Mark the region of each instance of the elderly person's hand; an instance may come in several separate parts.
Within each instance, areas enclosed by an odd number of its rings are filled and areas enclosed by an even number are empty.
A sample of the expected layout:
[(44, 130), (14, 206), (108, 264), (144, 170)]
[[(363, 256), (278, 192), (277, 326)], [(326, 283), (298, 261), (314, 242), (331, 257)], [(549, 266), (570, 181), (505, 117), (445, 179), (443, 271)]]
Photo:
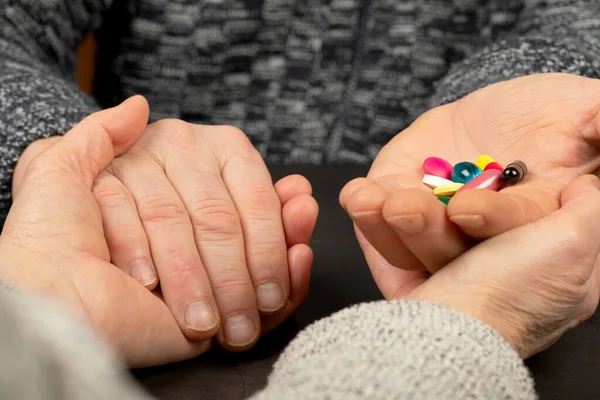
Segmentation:
[(600, 290), (600, 223), (600, 181), (597, 176), (585, 175), (571, 182), (559, 196), (560, 209), (540, 219), (486, 240), (468, 251), (443, 268), (412, 291), (403, 293), (403, 298), (429, 301), (452, 307), (474, 316), (490, 325), (506, 339), (524, 359), (550, 346), (563, 334), (591, 316), (597, 308)]
[[(142, 98), (136, 97), (115, 108), (94, 114), (76, 126), (71, 132), (42, 151), (31, 160), (25, 169), (0, 241), (0, 276), (21, 289), (56, 298), (82, 314), (100, 334), (117, 347), (123, 356), (131, 365), (138, 366), (165, 363), (192, 357), (207, 350), (211, 340), (198, 341), (189, 339), (181, 329), (180, 314), (172, 309), (173, 305), (158, 292), (150, 291), (122, 269), (110, 263), (111, 254), (105, 238), (106, 218), (93, 193), (93, 186), (99, 184), (97, 178), (114, 159), (127, 151), (142, 135), (147, 126), (148, 106)], [(276, 318), (287, 315), (306, 294), (312, 252), (304, 243), (291, 246), (281, 262), (287, 271), (274, 277), (287, 284), (289, 267), (290, 297), (284, 310)], [(182, 262), (193, 255), (193, 250), (187, 255), (176, 253), (178, 244), (168, 235), (174, 235), (177, 227), (183, 228), (187, 222), (183, 218), (164, 225), (164, 232), (154, 231), (158, 246), (170, 244), (173, 265), (166, 265), (164, 285), (174, 284), (167, 280), (187, 277), (189, 290), (203, 290), (208, 280), (198, 276), (203, 270), (198, 263), (191, 270)], [(236, 269), (246, 267), (243, 246), (233, 231), (231, 241), (218, 241), (219, 231), (213, 232), (215, 251), (228, 249), (240, 259), (228, 258), (214, 265), (218, 276), (248, 273)], [(258, 329), (259, 323), (253, 291), (246, 304), (228, 303), (236, 311), (251, 314)], [(241, 301), (235, 290), (245, 293), (253, 286), (248, 276), (229, 292), (231, 299), (224, 297), (225, 292), (216, 293), (218, 299)], [(207, 183), (215, 185), (210, 191), (191, 180), (187, 185), (199, 187), (198, 193), (215, 194), (218, 177), (205, 176)], [(212, 301), (212, 293), (209, 285), (208, 292), (189, 292), (185, 294)], [(271, 209), (273, 220), (258, 221), (276, 225), (280, 219)], [(153, 181), (168, 196), (168, 188), (160, 187), (164, 174)], [(263, 243), (257, 232), (252, 232), (253, 244)], [(234, 158), (230, 167), (247, 161), (242, 157)], [(155, 224), (170, 221), (156, 215)], [(267, 191), (259, 196), (266, 199), (275, 192)], [(270, 256), (278, 261), (280, 253), (273, 251)], [(253, 256), (262, 257), (265, 253), (254, 250)], [(143, 139), (136, 145), (149, 146)], [(239, 185), (257, 183), (239, 181)], [(165, 293), (175, 287), (164, 287)], [(159, 244), (161, 234), (166, 237)], [(169, 168), (180, 168), (169, 163)], [(126, 175), (134, 171), (122, 171)]]
[[(367, 177), (350, 182), (341, 193), (340, 200), (354, 221), (358, 237), (374, 277), (386, 298), (393, 298), (411, 290), (429, 275), (424, 271), (436, 272), (460, 255), (480, 239), (488, 238), (548, 215), (559, 207), (561, 192), (571, 180), (600, 166), (599, 136), (600, 81), (566, 74), (546, 74), (520, 78), (486, 87), (456, 102), (429, 111), (396, 137), (380, 152)], [(430, 156), (439, 156), (451, 162), (473, 161), (481, 154), (488, 154), (504, 165), (518, 159), (527, 163), (530, 171), (523, 182), (498, 192), (479, 190), (460, 192), (451, 201), (447, 208), (421, 183), (423, 160)]]
[[(311, 195), (311, 186), (305, 178), (296, 175), (284, 178), (274, 186), (263, 160), (244, 133), (233, 127), (192, 125), (178, 120), (165, 120), (149, 125), (141, 139), (127, 152), (116, 158), (96, 180), (93, 189), (102, 216), (104, 232), (111, 258), (111, 262), (151, 290), (155, 290), (160, 281), (160, 293), (185, 335), (191, 339), (207, 339), (216, 334), (221, 344), (232, 351), (246, 350), (255, 343), (261, 332), (270, 329), (288, 318), (303, 300), (308, 289), (313, 252), (308, 246), (317, 217), (318, 207)], [(23, 154), (16, 169), (12, 193), (19, 194), (22, 177), (29, 162), (36, 154), (61, 138), (50, 138), (33, 143)]]

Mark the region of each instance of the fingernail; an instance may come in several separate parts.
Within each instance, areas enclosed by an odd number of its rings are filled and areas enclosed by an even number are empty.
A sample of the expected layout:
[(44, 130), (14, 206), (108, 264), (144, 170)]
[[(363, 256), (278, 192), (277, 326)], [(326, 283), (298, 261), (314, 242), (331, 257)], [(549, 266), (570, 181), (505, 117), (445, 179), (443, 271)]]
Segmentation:
[(223, 327), (223, 337), (224, 341), (233, 346), (241, 347), (250, 344), (256, 339), (257, 333), (257, 328), (251, 316), (245, 313), (240, 313), (231, 315), (227, 318)]
[(395, 228), (405, 233), (417, 233), (422, 232), (425, 226), (425, 222), (424, 218), (422, 214), (412, 214), (410, 215), (405, 215), (395, 216), (387, 219), (393, 226)]
[(198, 301), (189, 304), (186, 310), (185, 319), (186, 327), (196, 331), (207, 331), (213, 328), (217, 325), (218, 321), (216, 314), (212, 306), (208, 303), (204, 301)]
[(256, 291), (258, 303), (258, 309), (265, 312), (271, 312), (276, 311), (282, 307), (284, 303), (284, 296), (283, 291), (279, 283), (275, 281), (268, 281), (260, 284), (256, 286)]
[(473, 228), (482, 228), (485, 224), (485, 218), (481, 215), (475, 215), (463, 214), (461, 215), (450, 216), (450, 220), (454, 223), (462, 227)]
[(145, 262), (139, 262), (132, 265), (130, 272), (130, 276), (132, 277), (145, 286), (149, 286), (155, 282), (157, 278), (157, 274), (152, 266)]

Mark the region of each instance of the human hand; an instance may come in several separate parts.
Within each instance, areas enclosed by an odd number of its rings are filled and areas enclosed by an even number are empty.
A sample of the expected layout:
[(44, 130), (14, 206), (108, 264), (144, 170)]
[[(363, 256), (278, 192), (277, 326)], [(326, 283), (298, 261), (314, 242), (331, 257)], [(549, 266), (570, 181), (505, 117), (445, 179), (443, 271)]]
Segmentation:
[(471, 315), (488, 324), (504, 337), (524, 359), (550, 346), (569, 329), (576, 326), (593, 315), (597, 307), (600, 290), (600, 223), (600, 181), (597, 176), (584, 175), (571, 182), (559, 196), (559, 209), (542, 218), (484, 241), (465, 253), (436, 273), (421, 285), (408, 292), (404, 292), (400, 298), (433, 302), (454, 308)]
[[(424, 270), (435, 272), (453, 260), (473, 245), (476, 239), (485, 239), (538, 219), (557, 209), (561, 190), (575, 177), (591, 172), (600, 165), (597, 111), (600, 107), (600, 81), (564, 74), (546, 74), (519, 78), (486, 87), (454, 103), (431, 110), (395, 138), (380, 152), (367, 177), (352, 181), (341, 192), (340, 201), (354, 221), (358, 237), (374, 277), (386, 298), (391, 298), (420, 284), (428, 275)], [(504, 165), (517, 159), (526, 161), (529, 171), (524, 181), (498, 192), (479, 190), (460, 192), (452, 200), (447, 208), (421, 182), (423, 160), (430, 156), (439, 156), (451, 162), (474, 160), (481, 154), (489, 154)]]
[[(224, 347), (236, 351), (246, 350), (256, 342), (260, 334), (278, 325), (290, 317), (307, 295), (313, 253), (308, 246), (317, 217), (318, 207), (311, 195), (311, 186), (305, 178), (296, 175), (284, 178), (274, 186), (262, 159), (244, 133), (232, 127), (199, 126), (176, 120), (164, 120), (148, 126), (144, 135), (129, 151), (116, 158), (95, 182), (93, 190), (101, 212), (105, 236), (113, 263), (151, 290), (156, 288), (160, 278), (160, 294), (188, 339), (207, 339), (218, 333), (217, 338)], [(23, 154), (22, 164), (57, 139), (50, 139), (34, 145)]]
[[(104, 237), (101, 211), (91, 190), (96, 178), (115, 156), (124, 153), (141, 136), (146, 127), (148, 112), (147, 103), (138, 97), (129, 100), (119, 107), (95, 114), (86, 119), (65, 136), (33, 158), (25, 169), (0, 241), (0, 276), (25, 290), (56, 298), (82, 313), (97, 331), (113, 344), (133, 367), (165, 363), (193, 357), (209, 349), (210, 341), (193, 341), (186, 338), (160, 294), (149, 290), (109, 262), (110, 252)], [(292, 284), (294, 288), (294, 266), (302, 265), (302, 245), (298, 251), (289, 253)]]

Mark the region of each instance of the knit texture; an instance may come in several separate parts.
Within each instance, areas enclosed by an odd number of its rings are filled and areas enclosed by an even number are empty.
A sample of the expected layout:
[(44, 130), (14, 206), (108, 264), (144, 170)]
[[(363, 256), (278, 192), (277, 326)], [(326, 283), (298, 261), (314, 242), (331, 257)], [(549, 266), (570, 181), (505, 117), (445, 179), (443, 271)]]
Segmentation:
[(266, 389), (252, 398), (256, 400), (283, 399), (373, 399), (498, 399), (523, 400), (536, 398), (532, 380), (522, 361), (506, 341), (488, 326), (468, 316), (438, 305), (424, 302), (385, 302), (381, 301), (347, 308), (308, 327), (288, 346), (276, 364)]
[[(288, 346), (276, 364), (265, 389), (254, 396), (252, 400), (308, 399), (312, 400), (363, 399), (375, 400), (384, 399), (483, 399), (531, 400), (536, 398), (532, 380), (522, 361), (506, 341), (490, 328), (479, 321), (450, 309), (426, 302), (388, 302), (381, 301), (347, 308), (306, 328)], [(6, 284), (0, 285), (0, 397), (4, 400), (146, 399), (105, 346), (92, 336), (88, 329), (51, 302), (12, 290)]]
[(0, 281), (0, 400), (113, 400), (118, 399), (141, 400), (149, 398), (126, 374), (124, 369), (113, 350), (97, 339), (87, 326), (83, 325), (70, 315), (59, 305), (48, 299), (42, 299), (23, 294)]
[(114, 105), (135, 93), (149, 98), (152, 120), (173, 116), (193, 123), (234, 125), (245, 131), (268, 162), (302, 163), (371, 162), (383, 145), (427, 108), (459, 98), (472, 91), (495, 82), (538, 72), (566, 72), (592, 77), (600, 75), (600, 3), (595, 0), (219, 0), (0, 0), (0, 220), (6, 215), (10, 202), (10, 179), (15, 162), (26, 145), (39, 138), (63, 133), (97, 108), (96, 103), (79, 92), (74, 82), (75, 59), (74, 50), (87, 31), (96, 30), (99, 44), (96, 98), (102, 107)]

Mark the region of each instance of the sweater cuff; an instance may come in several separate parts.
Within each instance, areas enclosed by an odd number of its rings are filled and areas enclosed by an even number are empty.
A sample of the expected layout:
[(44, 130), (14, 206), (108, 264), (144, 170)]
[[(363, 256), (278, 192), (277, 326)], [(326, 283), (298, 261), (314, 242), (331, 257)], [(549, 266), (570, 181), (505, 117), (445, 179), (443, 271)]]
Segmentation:
[(256, 399), (288, 398), (282, 394), (298, 399), (339, 399), (428, 398), (461, 399), (465, 398), (524, 399), (536, 399), (533, 381), (522, 360), (507, 342), (489, 326), (467, 315), (433, 303), (409, 301), (393, 302), (380, 301), (362, 304), (345, 309), (308, 327), (288, 346), (276, 364), (266, 389)]
[(54, 300), (34, 296), (18, 290), (0, 278), (0, 372), (0, 398), (8, 400), (26, 399), (33, 400), (91, 399), (98, 400), (126, 399), (137, 400), (150, 400), (125, 372), (124, 367), (113, 349), (109, 348), (91, 332), (90, 328), (82, 323)]
[(61, 135), (65, 133), (89, 114), (97, 110), (93, 100), (82, 93), (73, 85), (58, 77), (45, 75), (41, 72), (37, 72), (27, 67), (0, 62), (0, 74), (1, 78), (0, 93), (0, 140), (2, 144), (0, 148), (0, 226), (3, 224), (11, 204), (11, 184), (14, 167), (24, 149), (35, 140), (55, 135)]
[[(453, 66), (449, 72), (436, 86), (436, 91), (430, 102), (430, 106), (434, 107), (455, 101), (477, 90), (495, 83), (533, 74), (546, 73), (567, 73), (587, 77), (596, 78), (600, 77), (598, 54), (598, 46), (582, 39), (580, 35), (574, 34), (561, 39), (544, 36), (512, 37), (499, 41), (475, 54), (469, 58)], [(574, 42), (573, 37), (580, 39)]]

